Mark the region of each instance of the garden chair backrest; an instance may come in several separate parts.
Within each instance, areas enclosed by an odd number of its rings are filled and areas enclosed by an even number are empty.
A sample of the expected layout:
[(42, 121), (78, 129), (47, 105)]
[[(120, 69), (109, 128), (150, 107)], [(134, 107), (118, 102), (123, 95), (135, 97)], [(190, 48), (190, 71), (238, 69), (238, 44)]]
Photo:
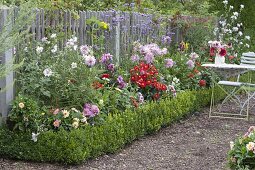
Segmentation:
[(255, 65), (255, 53), (253, 52), (249, 52), (247, 53), (243, 53), (241, 59), (241, 65)]

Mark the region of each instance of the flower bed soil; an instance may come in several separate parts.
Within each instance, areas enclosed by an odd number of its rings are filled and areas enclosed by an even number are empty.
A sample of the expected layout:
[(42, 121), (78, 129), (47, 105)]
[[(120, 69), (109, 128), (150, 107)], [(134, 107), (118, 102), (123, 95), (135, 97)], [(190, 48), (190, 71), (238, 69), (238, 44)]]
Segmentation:
[(64, 166), (56, 164), (34, 163), (2, 159), (0, 160), (0, 169), (6, 170), (13, 169), (11, 170), (22, 169), (36, 170), (45, 169), (49, 170), (58, 169), (82, 169), (87, 170), (96, 169), (100, 170), (104, 169), (108, 170), (119, 169), (137, 170), (138, 169), (154, 169), (185, 170), (189, 169), (194, 170), (215, 170), (228, 169), (227, 166), (226, 156), (229, 149), (229, 141), (236, 139), (236, 137), (243, 134), (250, 126), (255, 124), (255, 117), (253, 114), (249, 121), (239, 120), (234, 120), (213, 118), (209, 119), (208, 114), (209, 109), (207, 108), (200, 112), (198, 112), (186, 119), (169, 127), (163, 129), (153, 135), (147, 136), (138, 140), (134, 141), (131, 145), (127, 146), (117, 154), (102, 156), (93, 160), (90, 160), (78, 166)]

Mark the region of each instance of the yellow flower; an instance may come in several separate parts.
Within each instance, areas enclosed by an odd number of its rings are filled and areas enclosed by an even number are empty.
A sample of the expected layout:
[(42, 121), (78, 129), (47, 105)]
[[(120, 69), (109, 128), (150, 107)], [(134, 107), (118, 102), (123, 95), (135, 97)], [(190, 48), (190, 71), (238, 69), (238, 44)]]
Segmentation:
[(22, 103), (19, 103), (19, 108), (21, 108), (21, 109), (25, 107), (24, 103), (20, 102)]
[(189, 43), (186, 42), (184, 46), (184, 49), (187, 50), (189, 49)]
[(66, 118), (69, 117), (69, 113), (70, 114), (67, 110), (63, 110), (62, 112), (64, 116), (62, 117)]
[(109, 25), (107, 23), (103, 22), (101, 22), (101, 27), (104, 29), (108, 29), (109, 27)]
[(41, 112), (41, 115), (45, 115), (44, 111), (42, 114)]
[(255, 147), (255, 143), (253, 142), (249, 142), (246, 146), (246, 147), (248, 151), (253, 151), (254, 147)]
[(79, 127), (79, 122), (75, 121), (72, 123), (72, 127), (76, 129)]

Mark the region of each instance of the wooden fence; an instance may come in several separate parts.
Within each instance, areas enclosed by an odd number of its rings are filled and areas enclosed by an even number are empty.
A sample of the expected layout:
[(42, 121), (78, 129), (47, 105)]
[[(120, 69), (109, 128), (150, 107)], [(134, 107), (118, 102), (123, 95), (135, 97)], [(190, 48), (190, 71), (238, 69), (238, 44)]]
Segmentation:
[[(131, 52), (133, 42), (138, 41), (142, 43), (149, 43), (151, 40), (160, 39), (162, 35), (166, 35), (168, 33), (173, 32), (173, 41), (177, 42), (181, 41), (182, 37), (180, 29), (171, 25), (171, 21), (170, 19), (167, 25), (162, 25), (160, 19), (155, 20), (153, 15), (134, 12), (110, 11), (80, 11), (76, 20), (70, 11), (56, 11), (50, 14), (41, 9), (35, 9), (36, 16), (34, 22), (32, 23), (30, 32), (32, 39), (40, 41), (43, 37), (48, 36), (47, 28), (50, 28), (55, 31), (64, 33), (66, 39), (63, 42), (68, 38), (68, 35), (77, 35), (80, 46), (86, 44), (91, 45), (92, 41), (89, 31), (92, 28), (87, 24), (87, 20), (94, 17), (109, 24), (110, 26), (108, 31), (101, 32), (105, 38), (103, 45), (106, 52), (110, 52), (115, 57), (115, 61), (118, 63)], [(0, 112), (3, 118), (6, 118), (10, 102), (13, 98), (13, 88), (6, 90), (0, 94)], [(0, 81), (0, 88), (6, 87), (9, 83), (12, 84), (13, 80), (13, 73), (11, 73)], [(4, 65), (7, 61), (12, 59), (12, 50), (10, 50), (0, 56), (0, 63)], [(4, 15), (0, 15), (0, 25), (3, 25), (6, 20), (7, 14), (9, 9), (2, 9), (1, 12)], [(14, 18), (18, 15), (18, 9), (15, 9)]]

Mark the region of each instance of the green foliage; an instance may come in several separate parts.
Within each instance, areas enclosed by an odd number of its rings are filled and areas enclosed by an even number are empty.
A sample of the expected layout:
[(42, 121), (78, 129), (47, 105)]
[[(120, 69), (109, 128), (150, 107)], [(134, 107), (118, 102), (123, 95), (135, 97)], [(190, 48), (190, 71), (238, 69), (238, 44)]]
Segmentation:
[[(38, 3), (37, 7), (52, 10), (59, 9), (66, 10), (70, 10), (74, 12), (74, 14), (79, 10), (99, 10), (97, 11), (103, 10), (116, 9), (124, 11), (137, 11), (145, 13), (153, 13), (156, 11), (162, 14), (174, 14), (178, 13), (196, 15), (209, 15), (208, 12), (209, 5), (207, 0), (194, 0), (190, 1), (186, 0), (132, 0), (76, 0), (60, 0), (56, 1), (48, 0), (36, 0)], [(13, 5), (19, 5), (29, 0), (2, 0), (4, 4), (8, 5), (12, 4)]]
[[(122, 113), (118, 112), (110, 114), (106, 118), (105, 123), (99, 126), (85, 126), (80, 129), (76, 129), (69, 131), (61, 130), (56, 132), (50, 131), (39, 134), (37, 143), (31, 140), (31, 134), (22, 132), (22, 133), (13, 132), (6, 129), (0, 129), (0, 156), (4, 157), (45, 162), (62, 162), (68, 164), (75, 164), (83, 162), (84, 160), (98, 156), (104, 153), (113, 153), (124, 146), (126, 144), (144, 135), (153, 133), (159, 130), (162, 126), (166, 126), (184, 117), (190, 113), (208, 104), (210, 100), (210, 90), (203, 90), (199, 91), (189, 91), (179, 94), (177, 98), (173, 99), (164, 99), (157, 103), (155, 102), (150, 102), (134, 111), (128, 110)], [(217, 88), (217, 94), (222, 94)], [(219, 100), (223, 96), (218, 96)]]
[(208, 45), (208, 41), (214, 39), (213, 30), (215, 22), (215, 20), (211, 20), (211, 23), (208, 19), (208, 22), (196, 23), (192, 24), (191, 26), (187, 28), (185, 32), (184, 37), (185, 42), (189, 42), (190, 43), (190, 47), (194, 50), (193, 51), (200, 53), (198, 54), (208, 55), (208, 51), (204, 51), (203, 49), (207, 49)]
[[(29, 10), (37, 3), (30, 1), (28, 1), (20, 6), (19, 14), (16, 18), (14, 23), (13, 20), (14, 10), (10, 8), (9, 11), (8, 15), (6, 16), (6, 20), (1, 27), (0, 38), (0, 52), (1, 54), (8, 50), (10, 51), (12, 49), (19, 43), (23, 41), (28, 36), (24, 36), (28, 33), (29, 29), (24, 29), (25, 27), (31, 23), (32, 19), (35, 15)], [(0, 64), (0, 79), (7, 75), (9, 72), (14, 70), (18, 68), (23, 64), (22, 62), (14, 64), (12, 60), (7, 63), (4, 64), (6, 65)], [(0, 89), (0, 93), (5, 90), (6, 89)], [(4, 9), (8, 9), (8, 8), (1, 6)], [(0, 17), (3, 17), (1, 13)], [(9, 86), (13, 86), (11, 85), (9, 84)], [(0, 59), (1, 60), (2, 55)], [(23, 19), (26, 18), (25, 20)]]
[(42, 125), (42, 117), (40, 113), (44, 111), (44, 109), (39, 107), (36, 102), (32, 99), (25, 96), (17, 96), (17, 97), (13, 104), (12, 105), (12, 109), (10, 113), (9, 114), (9, 120), (12, 122), (13, 126), (13, 130), (26, 131), (37, 131), (40, 125), (41, 123)]
[(155, 5), (157, 10), (164, 14), (174, 14), (178, 13), (196, 15), (209, 15), (208, 12), (209, 5), (208, 4), (207, 0), (194, 0), (190, 1), (186, 0), (177, 0), (179, 1), (173, 0), (153, 0), (154, 4)]
[[(190, 55), (187, 53), (179, 52), (171, 55), (167, 55), (161, 58), (158, 58), (156, 63), (155, 64), (159, 69), (160, 77), (164, 77), (164, 81), (168, 82), (165, 84), (169, 84), (174, 85), (174, 86), (177, 91), (189, 89), (190, 90), (199, 89), (203, 88), (199, 86), (199, 80), (204, 79), (202, 80), (206, 80), (206, 87), (210, 87), (211, 83), (211, 75), (210, 71), (201, 66), (201, 62), (207, 61), (206, 55), (203, 56), (203, 53), (199, 53), (202, 55), (194, 61), (194, 68), (188, 68), (187, 63), (190, 59)], [(167, 58), (171, 58), (175, 63), (173, 67), (171, 68), (162, 67), (162, 63), (160, 66), (160, 62), (165, 62), (163, 61)]]
[[(80, 109), (83, 104), (87, 101), (93, 102), (93, 100), (97, 94), (97, 91), (91, 88), (96, 75), (100, 72), (97, 68), (90, 68), (84, 64), (84, 59), (80, 53), (77, 44), (77, 38), (73, 37), (67, 41), (71, 44), (70, 46), (66, 45), (64, 48), (60, 49), (59, 40), (61, 41), (61, 35), (53, 34), (41, 42), (36, 42), (28, 44), (28, 46), (23, 46), (23, 49), (18, 54), (20, 58), (24, 59), (24, 65), (17, 71), (18, 81), (18, 93), (29, 95), (34, 97), (44, 105), (55, 108), (64, 107), (75, 107)], [(46, 74), (47, 70), (49, 71), (48, 75)]]
[[(253, 45), (255, 41), (255, 34), (254, 30), (255, 26), (255, 14), (254, 12), (255, 8), (254, 1), (252, 0), (239, 1), (235, 0), (228, 0), (228, 5), (232, 5), (234, 7), (233, 11), (239, 11), (240, 9), (240, 5), (244, 5), (244, 8), (240, 16), (240, 19), (243, 24), (244, 33), (251, 36), (251, 40), (252, 40), (250, 44), (251, 46), (250, 51), (254, 51), (255, 50), (255, 46)], [(223, 13), (227, 12), (226, 11), (222, 2), (224, 1), (214, 0), (209, 0), (210, 6), (209, 12), (218, 12), (219, 17)]]

